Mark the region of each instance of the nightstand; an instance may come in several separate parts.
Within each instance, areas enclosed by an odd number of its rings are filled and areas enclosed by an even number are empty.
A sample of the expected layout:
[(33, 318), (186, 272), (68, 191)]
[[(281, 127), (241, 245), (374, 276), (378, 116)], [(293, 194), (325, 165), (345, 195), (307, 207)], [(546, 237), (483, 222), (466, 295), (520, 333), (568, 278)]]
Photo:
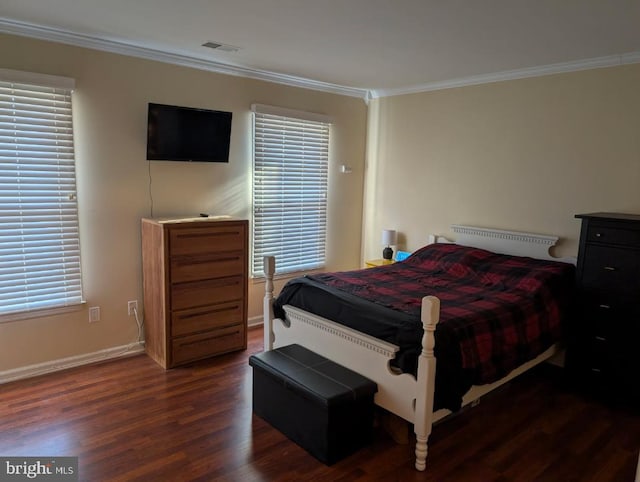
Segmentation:
[(369, 260), (365, 261), (365, 264), (367, 268), (375, 267), (392, 264), (396, 261), (392, 260), (380, 259), (377, 259), (373, 260)]
[(632, 398), (640, 401), (640, 365), (637, 345), (640, 338), (640, 215), (610, 213), (576, 214), (582, 221), (577, 269), (577, 315), (569, 330), (567, 358), (567, 368), (571, 376), (586, 386), (605, 394), (627, 399)]

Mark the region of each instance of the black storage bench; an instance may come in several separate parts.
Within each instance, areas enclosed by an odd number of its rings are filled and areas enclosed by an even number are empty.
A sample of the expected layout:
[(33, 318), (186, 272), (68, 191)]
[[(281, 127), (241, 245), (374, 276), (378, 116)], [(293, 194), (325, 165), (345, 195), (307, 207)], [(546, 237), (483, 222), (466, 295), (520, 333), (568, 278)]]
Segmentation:
[(369, 443), (372, 437), (374, 404), (373, 398), (378, 386), (374, 382), (299, 345), (294, 344), (251, 356), (248, 363), (253, 367), (253, 411), (325, 464), (331, 465)]

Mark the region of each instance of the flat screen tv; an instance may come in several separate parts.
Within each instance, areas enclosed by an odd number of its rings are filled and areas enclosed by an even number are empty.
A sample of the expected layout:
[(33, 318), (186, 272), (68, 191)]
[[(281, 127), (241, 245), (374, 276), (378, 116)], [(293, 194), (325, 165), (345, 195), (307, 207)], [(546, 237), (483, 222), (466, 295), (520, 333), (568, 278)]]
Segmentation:
[(228, 162), (232, 116), (231, 112), (218, 111), (149, 103), (148, 114), (147, 153), (147, 160), (191, 161), (196, 162)]

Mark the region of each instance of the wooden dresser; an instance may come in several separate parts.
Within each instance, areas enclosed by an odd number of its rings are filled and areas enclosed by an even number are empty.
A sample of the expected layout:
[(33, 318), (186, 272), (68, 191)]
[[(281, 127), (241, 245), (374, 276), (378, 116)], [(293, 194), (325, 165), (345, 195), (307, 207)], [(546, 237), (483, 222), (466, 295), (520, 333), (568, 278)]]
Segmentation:
[(576, 214), (582, 223), (577, 268), (578, 314), (571, 329), (567, 357), (567, 367), (578, 380), (603, 393), (626, 398), (640, 399), (640, 358), (638, 354), (640, 347), (640, 215), (610, 213)]
[(170, 368), (196, 360), (232, 351), (246, 349), (247, 342), (248, 236), (248, 222), (244, 220), (215, 220), (204, 218), (194, 221), (142, 219), (142, 249), (146, 353), (164, 368)]

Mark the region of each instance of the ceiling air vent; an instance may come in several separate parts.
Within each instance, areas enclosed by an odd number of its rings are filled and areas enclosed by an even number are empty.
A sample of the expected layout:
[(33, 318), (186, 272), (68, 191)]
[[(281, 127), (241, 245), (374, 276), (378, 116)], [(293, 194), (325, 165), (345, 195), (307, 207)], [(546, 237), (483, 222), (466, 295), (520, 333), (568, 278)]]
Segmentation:
[(236, 52), (240, 50), (240, 48), (231, 45), (223, 44), (215, 42), (207, 42), (201, 45), (205, 47), (224, 52)]

